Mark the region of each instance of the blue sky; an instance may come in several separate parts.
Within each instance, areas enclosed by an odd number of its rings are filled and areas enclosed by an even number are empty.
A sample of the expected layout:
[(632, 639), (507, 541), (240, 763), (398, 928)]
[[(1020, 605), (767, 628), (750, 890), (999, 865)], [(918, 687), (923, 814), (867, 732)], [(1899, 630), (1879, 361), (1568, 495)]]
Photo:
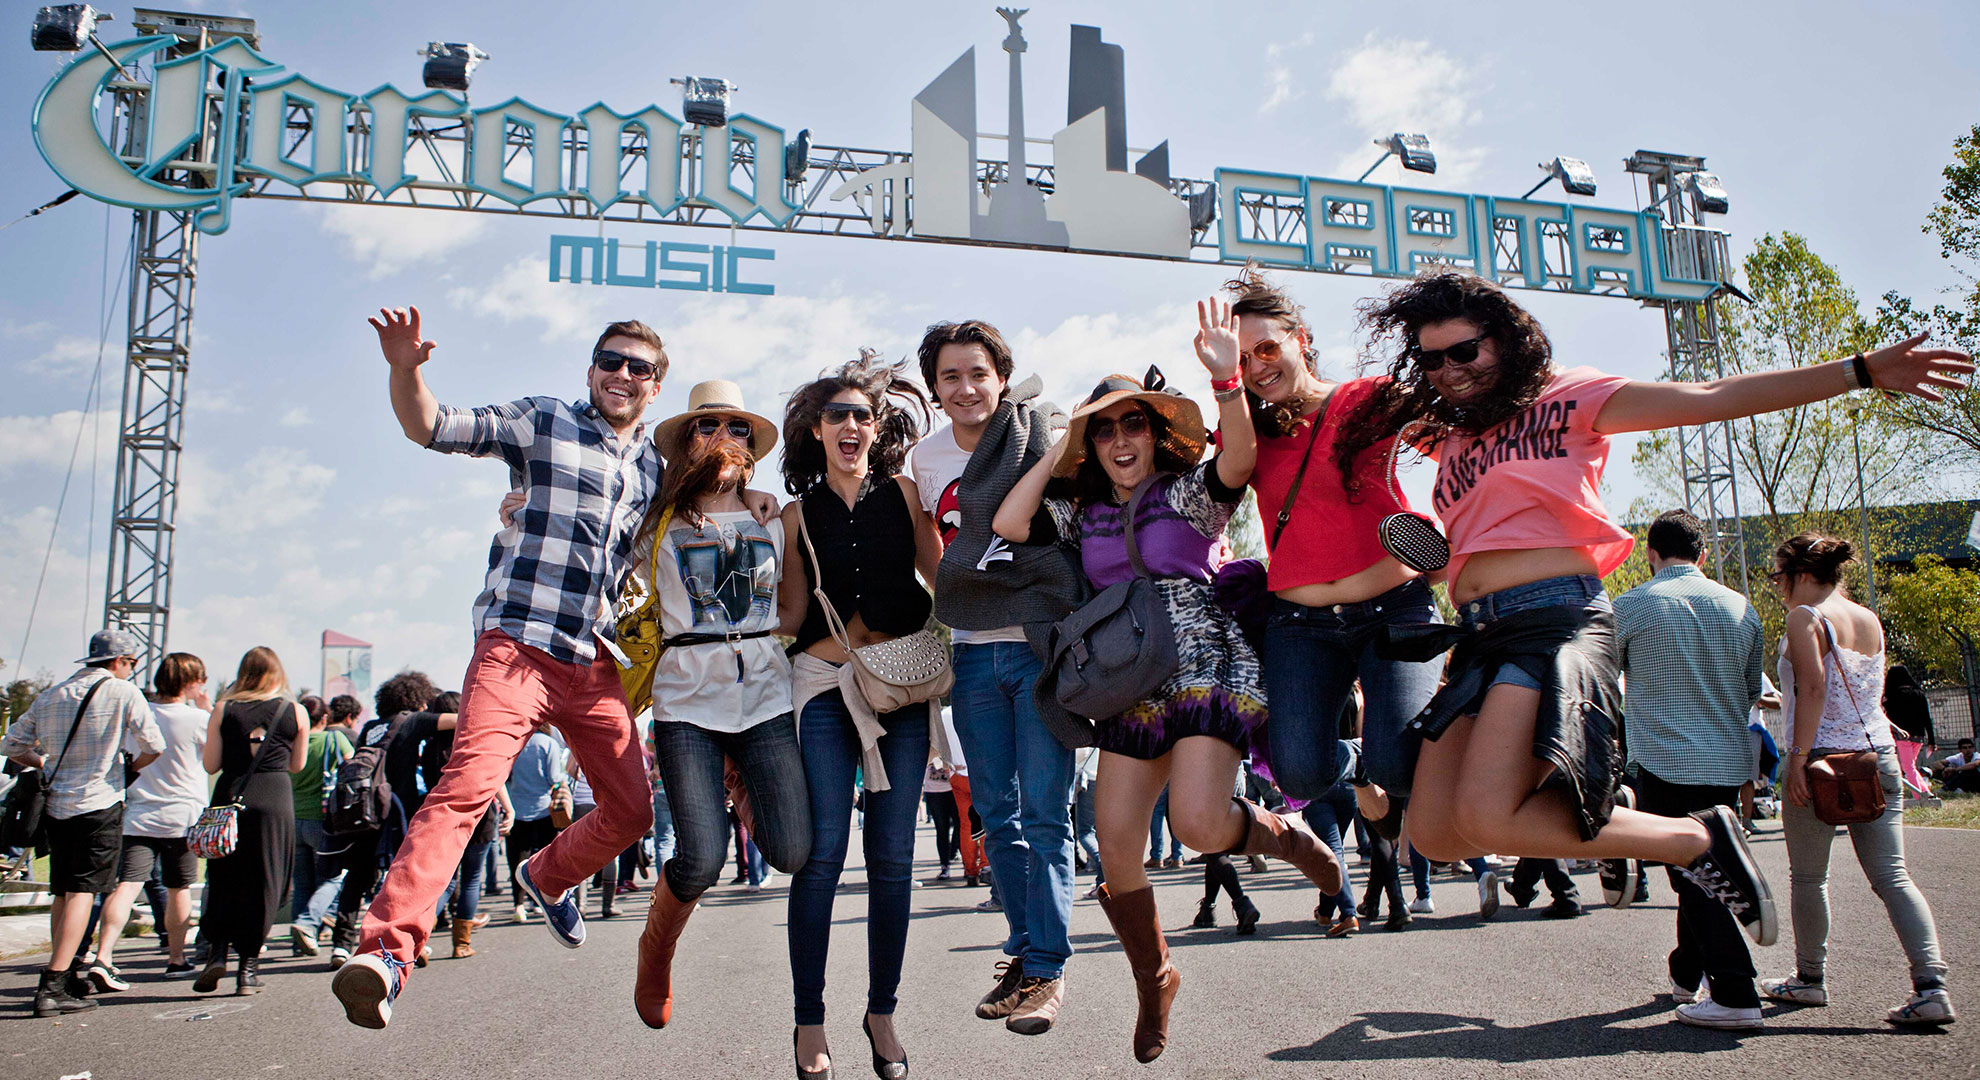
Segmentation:
[[(776, 248), (775, 297), (721, 297), (546, 283), (547, 236), (585, 226), (440, 212), (240, 201), (230, 231), (202, 242), (171, 643), (228, 672), (249, 645), (273, 645), (300, 687), (317, 684), (317, 634), (331, 628), (376, 642), (375, 671), (417, 666), (456, 686), (471, 645), (468, 608), (479, 587), (503, 468), (419, 451), (392, 422), (368, 314), (381, 305), (420, 304), (437, 349), (428, 376), (441, 400), (467, 406), (537, 393), (581, 396), (585, 347), (605, 320), (637, 316), (661, 330), (676, 366), (649, 420), (672, 414), (699, 378), (734, 377), (760, 411), (780, 411), (783, 392), (867, 344), (904, 356), (927, 322), (974, 315), (1000, 324), (1055, 398), (1076, 400), (1102, 375), (1157, 364), (1199, 391), (1190, 305), (1226, 276), (1214, 267), (835, 238), (742, 234), (738, 241)], [(1069, 23), (1096, 25), (1126, 52), (1128, 144), (1145, 148), (1167, 138), (1176, 175), (1207, 178), (1218, 165), (1352, 177), (1376, 157), (1368, 139), (1398, 129), (1428, 131), (1444, 166), (1430, 187), (1516, 196), (1540, 177), (1533, 164), (1561, 153), (1589, 160), (1603, 185), (1597, 206), (1638, 205), (1619, 162), (1638, 147), (1705, 155), (1730, 189), (1735, 250), (1767, 232), (1800, 231), (1868, 303), (1889, 288), (1927, 298), (1952, 281), (1922, 225), (1954, 139), (1980, 117), (1980, 15), (1971, 4), (1678, 3), (1651, 19), (1635, 4), (1246, 4), (1243, 20), (1214, 21), (1203, 4), (1037, 3), (1026, 18), (1027, 133), (1047, 138), (1062, 125)], [(671, 75), (723, 75), (739, 83), (738, 108), (824, 144), (908, 150), (909, 100), (967, 47), (977, 47), (979, 116), (986, 131), (1004, 130), (1003, 24), (987, 3), (584, 5), (585, 25), (565, 27), (542, 4), (202, 4), (201, 10), (257, 17), (267, 57), (341, 90), (419, 86), (417, 48), (429, 39), (471, 40), (493, 55), (474, 79), (477, 104), (518, 95), (552, 111), (679, 105)], [(123, 292), (110, 294), (103, 411), (81, 412), (96, 360), (107, 232), (114, 281), (131, 215), (80, 199), (0, 234), (0, 655), (8, 670), (63, 669), (100, 618), (123, 328)], [(1626, 300), (1522, 293), (1554, 337), (1558, 359), (1651, 379), (1662, 367), (1659, 315)], [(10, 219), (64, 189), (34, 151), (28, 119), (34, 96), (67, 58), (26, 49), (31, 6), (16, 5), (0, 93), (0, 150), (19, 165), (0, 176), (0, 218)], [(1333, 374), (1348, 374), (1357, 356), (1351, 305), (1375, 286), (1352, 276), (1291, 275)], [(25, 655), (27, 616), (79, 424), (86, 429)], [(619, 239), (727, 242), (709, 229), (611, 227)], [(1608, 476), (1616, 511), (1639, 490), (1620, 440)], [(113, 7), (106, 40), (128, 36), (129, 8)]]

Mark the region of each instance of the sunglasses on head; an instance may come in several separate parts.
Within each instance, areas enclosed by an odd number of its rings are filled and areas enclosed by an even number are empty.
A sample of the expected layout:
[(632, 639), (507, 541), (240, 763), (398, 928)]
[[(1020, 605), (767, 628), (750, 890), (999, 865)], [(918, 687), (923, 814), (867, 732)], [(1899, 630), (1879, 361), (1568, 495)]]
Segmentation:
[(1089, 421), (1087, 429), (1089, 435), (1095, 445), (1104, 444), (1114, 439), (1117, 431), (1128, 438), (1148, 434), (1152, 428), (1148, 414), (1138, 410), (1117, 418), (1097, 418)]
[(1415, 362), (1419, 369), (1426, 373), (1434, 372), (1442, 368), (1447, 361), (1460, 366), (1469, 365), (1478, 358), (1481, 346), (1488, 338), (1481, 336), (1455, 343), (1442, 349), (1426, 350), (1419, 347), (1414, 349)]
[(823, 422), (829, 424), (841, 424), (850, 419), (861, 425), (867, 425), (874, 422), (874, 412), (869, 406), (847, 403), (829, 403), (821, 407), (820, 415)]
[(740, 418), (726, 418), (715, 416), (705, 416), (694, 419), (691, 429), (694, 435), (701, 437), (712, 437), (725, 430), (732, 437), (747, 444), (753, 439), (754, 425), (748, 420)]
[(659, 370), (655, 364), (642, 358), (634, 357), (611, 350), (600, 349), (595, 351), (592, 357), (592, 364), (607, 373), (616, 373), (623, 367), (636, 379), (645, 380), (653, 378)]

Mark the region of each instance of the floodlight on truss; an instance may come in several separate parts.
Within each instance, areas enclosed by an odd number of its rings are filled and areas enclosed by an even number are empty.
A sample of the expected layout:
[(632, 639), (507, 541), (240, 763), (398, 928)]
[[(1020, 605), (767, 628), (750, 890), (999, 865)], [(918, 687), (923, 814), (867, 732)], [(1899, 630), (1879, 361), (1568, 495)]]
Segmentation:
[(37, 12), (31, 30), (31, 48), (36, 51), (78, 51), (90, 45), (98, 22), (113, 19), (113, 15), (99, 12), (88, 4), (64, 4), (41, 7)]
[(1373, 140), (1375, 146), (1384, 147), (1385, 153), (1361, 175), (1360, 180), (1364, 180), (1391, 156), (1398, 157), (1405, 170), (1434, 174), (1437, 168), (1435, 156), (1428, 137), (1422, 134), (1397, 132), (1386, 138)]
[(1696, 210), (1701, 214), (1707, 213), (1724, 214), (1729, 211), (1729, 197), (1719, 177), (1714, 173), (1703, 171), (1684, 173), (1679, 179), (1680, 186), (1692, 196)]
[(491, 56), (470, 43), (448, 42), (431, 42), (417, 54), (426, 58), (422, 73), (423, 82), (426, 88), (467, 93), (476, 67)]
[(1566, 193), (1571, 195), (1594, 196), (1597, 190), (1597, 182), (1591, 167), (1584, 160), (1568, 157), (1555, 157), (1549, 162), (1540, 163), (1538, 167), (1547, 172), (1547, 176), (1521, 197), (1528, 198), (1548, 183), (1558, 179)]
[(724, 78), (700, 77), (671, 78), (670, 82), (683, 87), (683, 117), (689, 123), (706, 127), (721, 127), (727, 124), (731, 95), (740, 87)]

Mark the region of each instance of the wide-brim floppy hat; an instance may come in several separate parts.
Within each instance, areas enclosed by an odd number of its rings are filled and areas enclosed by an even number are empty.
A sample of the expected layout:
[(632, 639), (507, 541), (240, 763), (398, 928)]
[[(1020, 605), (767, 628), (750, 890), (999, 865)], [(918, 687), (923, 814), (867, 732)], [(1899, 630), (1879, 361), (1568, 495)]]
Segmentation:
[(1070, 418), (1065, 437), (1067, 446), (1053, 471), (1056, 476), (1069, 477), (1075, 474), (1086, 457), (1085, 432), (1089, 418), (1123, 401), (1136, 400), (1161, 417), (1167, 430), (1159, 446), (1192, 465), (1200, 460), (1207, 449), (1208, 437), (1198, 404), (1180, 391), (1169, 388), (1159, 368), (1151, 365), (1140, 381), (1116, 373), (1103, 379)]
[(735, 382), (727, 380), (710, 380), (696, 384), (690, 391), (687, 410), (664, 420), (655, 428), (654, 441), (664, 455), (671, 459), (683, 451), (686, 445), (687, 429), (692, 422), (704, 416), (746, 419), (753, 427), (748, 449), (759, 462), (775, 447), (779, 437), (777, 425), (769, 419), (746, 409), (741, 389)]

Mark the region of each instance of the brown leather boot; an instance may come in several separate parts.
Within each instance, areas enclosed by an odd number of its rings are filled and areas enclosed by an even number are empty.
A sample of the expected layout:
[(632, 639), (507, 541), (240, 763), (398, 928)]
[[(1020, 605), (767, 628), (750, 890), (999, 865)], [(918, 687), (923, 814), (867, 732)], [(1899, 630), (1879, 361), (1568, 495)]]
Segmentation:
[(655, 884), (646, 923), (638, 942), (637, 965), (634, 999), (636, 1010), (644, 1023), (651, 1028), (662, 1029), (670, 1022), (673, 999), (671, 984), (671, 965), (676, 946), (685, 924), (695, 907), (695, 902), (678, 899), (664, 877)]
[(1152, 886), (1115, 896), (1102, 886), (1098, 900), (1122, 945), (1135, 981), (1138, 1007), (1133, 1046), (1136, 1059), (1143, 1064), (1154, 1061), (1166, 1048), (1169, 1011), (1182, 979), (1170, 962), (1169, 953), (1159, 921)]
[(1234, 799), (1250, 818), (1247, 831), (1240, 847), (1228, 853), (1234, 855), (1265, 854), (1286, 861), (1298, 869), (1326, 895), (1338, 894), (1343, 884), (1343, 868), (1331, 850), (1309, 831), (1301, 827), (1291, 818), (1265, 810), (1262, 806), (1243, 799)]
[(471, 945), (471, 937), (473, 926), (472, 919), (457, 918), (452, 922), (453, 959), (471, 958), (475, 953)]

